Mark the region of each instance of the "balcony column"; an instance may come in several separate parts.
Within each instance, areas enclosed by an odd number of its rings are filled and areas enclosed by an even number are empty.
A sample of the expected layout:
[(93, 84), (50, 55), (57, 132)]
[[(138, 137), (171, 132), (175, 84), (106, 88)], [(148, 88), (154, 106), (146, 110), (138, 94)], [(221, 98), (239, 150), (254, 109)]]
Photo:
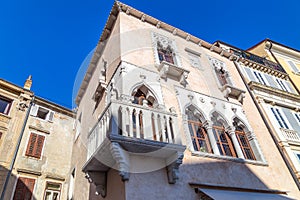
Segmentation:
[(166, 142), (166, 138), (165, 125), (165, 120), (163, 116), (160, 117), (160, 121), (161, 127), (160, 125), (161, 131), (160, 129), (160, 134), (162, 138), (162, 142)]
[(121, 131), (123, 136), (128, 136), (128, 134), (126, 130), (126, 121), (127, 119), (126, 112), (127, 114), (126, 109), (125, 107), (121, 107), (121, 116), (122, 114), (121, 119), (122, 119), (121, 124), (122, 131)]
[(157, 122), (158, 119), (156, 114), (154, 113), (152, 117), (152, 119), (154, 122), (154, 123), (153, 138), (155, 136), (156, 141), (159, 141), (160, 140), (159, 133), (158, 120)]
[(144, 110), (143, 115), (143, 125), (144, 139), (148, 139), (151, 140), (155, 139), (153, 137), (153, 132), (151, 113), (149, 110)]
[(214, 154), (219, 155), (220, 155), (220, 152), (218, 147), (217, 144), (214, 134), (212, 128), (213, 130), (212, 122), (210, 121), (205, 121), (203, 124), (203, 125), (207, 131), (208, 136), (210, 143), (212, 149)]
[(171, 143), (173, 142), (173, 140), (170, 127), (171, 122), (170, 124), (170, 118), (169, 120), (168, 116), (166, 116), (166, 122), (167, 132), (168, 138), (168, 142)]
[(133, 137), (133, 119), (132, 121), (133, 113), (133, 109), (129, 108), (129, 131), (128, 135), (129, 137)]
[(238, 158), (246, 159), (245, 158), (243, 152), (238, 141), (237, 137), (235, 133), (235, 127), (231, 126), (226, 127), (226, 130), (225, 130), (229, 135), (230, 136), (233, 143), (233, 145), (236, 151)]
[(139, 112), (141, 110), (136, 109), (135, 117), (136, 125), (136, 138), (140, 138), (140, 127)]

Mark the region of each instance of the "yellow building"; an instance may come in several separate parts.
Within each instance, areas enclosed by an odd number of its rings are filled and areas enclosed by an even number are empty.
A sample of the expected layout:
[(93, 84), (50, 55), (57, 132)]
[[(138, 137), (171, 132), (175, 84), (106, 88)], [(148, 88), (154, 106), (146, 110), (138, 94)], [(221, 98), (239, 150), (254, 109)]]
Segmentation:
[(70, 110), (54, 103), (36, 96), (30, 90), (32, 82), (30, 76), (26, 81), (23, 88), (4, 80), (0, 79), (0, 185), (1, 199), (67, 199), (68, 182), (73, 139), (73, 112)]
[(267, 59), (280, 64), (284, 69), (289, 76), (292, 81), (295, 85), (298, 91), (300, 90), (300, 51), (296, 49), (287, 46), (274, 41), (269, 39), (265, 39), (247, 50), (247, 51), (266, 58)]

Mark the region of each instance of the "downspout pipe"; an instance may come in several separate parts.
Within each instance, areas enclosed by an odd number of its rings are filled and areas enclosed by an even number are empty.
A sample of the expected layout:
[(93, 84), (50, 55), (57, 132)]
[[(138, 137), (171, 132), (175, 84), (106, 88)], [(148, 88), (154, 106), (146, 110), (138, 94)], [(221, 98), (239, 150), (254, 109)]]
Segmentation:
[[(269, 45), (268, 50), (271, 54), (274, 59), (277, 63), (278, 64), (281, 66), (280, 62), (278, 60), (274, 54), (271, 49), (272, 49), (273, 45), (272, 41), (268, 39), (265, 41), (270, 43), (270, 47)], [(300, 92), (298, 88), (296, 86), (293, 81), (290, 81), (290, 82), (293, 86), (295, 90), (296, 90), (299, 95), (300, 93)]]
[(239, 68), (238, 64), (235, 60), (234, 63), (241, 78), (242, 78), (243, 82), (247, 89), (247, 90), (251, 97), (264, 122), (279, 152), (291, 175), (299, 191), (300, 189), (300, 184), (293, 170), (291, 165), (285, 155), (281, 148), (277, 139), (265, 116), (264, 116), (263, 112), (258, 103), (254, 95), (251, 91), (250, 88), (247, 83), (244, 76)]
[(11, 162), (8, 173), (6, 177), (4, 185), (2, 191), (1, 195), (0, 200), (4, 200), (5, 194), (12, 172), (17, 156), (20, 146), (24, 133), (26, 127), (30, 112), (32, 105), (35, 99), (35, 96), (33, 96), (31, 100), (28, 108), (26, 114), (22, 127), (17, 143), (13, 157), (13, 160)]

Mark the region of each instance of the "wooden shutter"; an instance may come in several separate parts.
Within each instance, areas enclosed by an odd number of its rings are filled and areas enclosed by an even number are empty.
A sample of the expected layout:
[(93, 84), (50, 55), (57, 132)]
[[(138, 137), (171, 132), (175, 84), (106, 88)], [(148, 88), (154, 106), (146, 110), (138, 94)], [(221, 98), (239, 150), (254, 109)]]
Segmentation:
[(244, 68), (248, 76), (248, 77), (251, 81), (255, 81), (256, 83), (256, 80), (251, 70), (250, 69), (245, 67), (246, 68)]
[(290, 65), (292, 69), (295, 73), (299, 73), (299, 71), (300, 71), (296, 65), (293, 61), (287, 61), (289, 65)]
[(53, 111), (49, 111), (49, 113), (48, 113), (46, 118), (48, 121), (52, 121), (54, 116), (54, 112)]
[(31, 156), (36, 158), (40, 158), (41, 156), (42, 151), (44, 142), (45, 136), (36, 134), (35, 133), (31, 133), (28, 144), (26, 152), (26, 156)]
[(30, 200), (32, 199), (32, 195), (35, 183), (35, 179), (20, 177), (18, 180), (15, 191), (13, 200)]
[(293, 86), (292, 85), (289, 81), (284, 81), (284, 82), (287, 86), (290, 92), (295, 94), (296, 93)]
[(280, 89), (280, 88), (276, 82), (274, 80), (273, 76), (269, 75), (270, 74), (265, 74), (265, 76), (267, 80), (267, 81), (271, 87), (275, 88)]
[(34, 104), (33, 104), (31, 108), (30, 115), (35, 116), (37, 115), (38, 110), (39, 106), (38, 106)]

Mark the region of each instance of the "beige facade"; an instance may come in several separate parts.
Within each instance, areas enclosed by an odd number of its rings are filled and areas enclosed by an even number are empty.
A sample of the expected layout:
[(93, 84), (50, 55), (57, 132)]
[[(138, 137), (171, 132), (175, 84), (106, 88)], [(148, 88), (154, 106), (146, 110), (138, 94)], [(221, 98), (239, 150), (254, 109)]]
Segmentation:
[[(73, 133), (73, 112), (68, 109), (44, 99), (36, 96), (30, 89), (32, 82), (29, 78), (23, 88), (6, 81), (0, 79), (0, 102), (1, 106), (0, 121), (0, 127), (1, 137), (0, 141), (1, 187), (3, 193), (3, 187), (17, 148), (19, 150), (18, 151), (9, 181), (5, 191), (5, 195), (4, 199), (22, 199), (32, 197), (32, 199), (55, 199), (55, 196), (62, 200), (67, 198), (67, 193), (69, 185), (70, 164), (74, 134)], [(33, 100), (32, 106), (30, 108), (30, 102)], [(23, 134), (20, 141), (20, 134)], [(28, 121), (26, 116), (28, 113)], [(18, 148), (18, 140), (20, 144)]]
[(76, 99), (78, 106), (76, 121), (76, 133), (71, 166), (75, 173), (69, 195), (69, 199), (225, 199), (265, 199), (269, 198), (280, 199), (300, 199), (299, 190), (255, 104), (233, 61), (239, 58), (227, 50), (206, 42), (119, 2), (115, 2)]
[[(248, 51), (264, 57), (276, 63), (281, 69), (281, 73), (284, 77), (284, 85), (289, 91), (289, 93), (285, 93), (285, 88), (282, 88), (283, 92), (278, 93), (272, 96), (261, 93), (256, 95), (260, 100), (263, 113), (266, 117), (276, 136), (276, 140), (290, 164), (292, 169), (299, 181), (300, 179), (300, 135), (299, 137), (300, 129), (300, 118), (299, 107), (300, 99), (298, 94), (300, 86), (300, 77), (298, 72), (300, 69), (300, 55), (299, 51), (286, 46), (271, 40), (267, 39), (250, 48)], [(279, 112), (283, 119), (276, 119), (276, 115), (269, 111), (274, 111)]]

